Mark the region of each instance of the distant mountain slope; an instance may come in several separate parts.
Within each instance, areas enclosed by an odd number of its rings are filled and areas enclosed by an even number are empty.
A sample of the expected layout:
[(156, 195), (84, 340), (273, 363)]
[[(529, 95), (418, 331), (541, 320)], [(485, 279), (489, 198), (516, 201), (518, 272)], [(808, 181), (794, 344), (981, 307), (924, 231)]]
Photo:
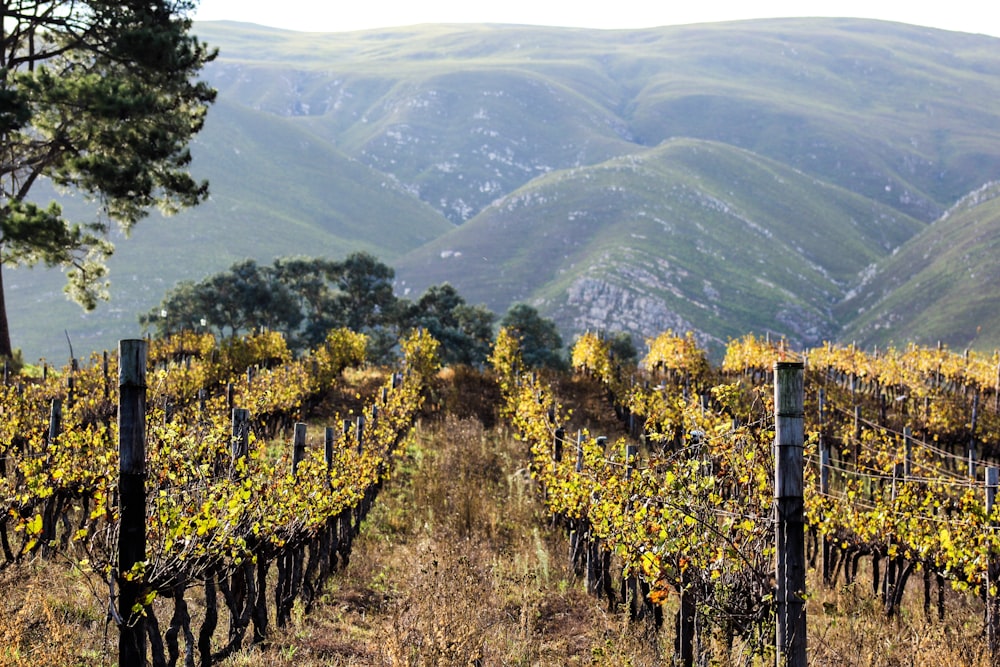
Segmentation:
[(481, 301), (498, 310), (515, 301), (535, 302), (554, 315), (565, 331), (624, 329), (646, 335), (669, 328), (700, 331), (717, 345), (750, 329), (788, 333), (797, 344), (813, 344), (835, 335), (839, 327), (832, 311), (863, 267), (884, 257), (925, 225), (908, 216), (738, 148), (700, 140), (674, 140), (640, 154), (619, 158), (598, 165), (553, 173), (494, 203), (476, 218), (396, 262), (404, 285), (418, 292), (431, 283), (449, 281), (472, 301)]
[(279, 115), (295, 116), (365, 163), (390, 173), (455, 222), (470, 218), (492, 200), (519, 187), (542, 171), (595, 163), (673, 137), (697, 137), (730, 143), (786, 163), (930, 222), (961, 196), (984, 183), (982, 173), (1000, 173), (1000, 110), (993, 102), (1000, 93), (1000, 53), (996, 39), (877, 21), (837, 19), (788, 19), (749, 21), (628, 31), (557, 29), (520, 26), (428, 26), (324, 35), (269, 31), (245, 33), (247, 26), (218, 23), (199, 24), (199, 34), (215, 43), (234, 42), (211, 71), (213, 83), (244, 104)]
[[(1000, 177), (1000, 39), (873, 21), (830, 19), (787, 19), (610, 31), (490, 25), (435, 25), (333, 34), (299, 33), (225, 22), (196, 24), (194, 32), (221, 51), (204, 75), (220, 92), (194, 148), (194, 175), (212, 180), (212, 201), (164, 222), (154, 215), (121, 244), (111, 268), (113, 302), (88, 315), (62, 301), (60, 272), (6, 273), (14, 343), (31, 359), (65, 355), (65, 328), (80, 348), (113, 346), (118, 337), (136, 334), (135, 315), (151, 308), (178, 279), (199, 279), (247, 256), (264, 261), (286, 254), (341, 256), (364, 249), (399, 267), (403, 290), (449, 280), (500, 312), (517, 300), (531, 301), (560, 323), (567, 338), (584, 327), (616, 328), (647, 336), (667, 326), (696, 329), (707, 342), (765, 329), (804, 342), (837, 336), (857, 313), (856, 301), (840, 304), (869, 272), (966, 194)], [(932, 311), (923, 321), (954, 322)]]
[(970, 194), (939, 220), (919, 234), (883, 263), (873, 268), (855, 294), (841, 305), (842, 318), (850, 321), (842, 336), (867, 345), (903, 345), (910, 341), (931, 345), (940, 341), (956, 349), (971, 347), (986, 351), (1000, 349), (1000, 184), (994, 183)]

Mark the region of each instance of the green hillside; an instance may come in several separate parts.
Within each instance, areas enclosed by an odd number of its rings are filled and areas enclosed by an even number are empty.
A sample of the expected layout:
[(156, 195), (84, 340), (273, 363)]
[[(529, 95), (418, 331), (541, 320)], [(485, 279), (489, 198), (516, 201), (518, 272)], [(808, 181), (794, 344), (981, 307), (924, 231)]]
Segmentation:
[(211, 23), (199, 26), (199, 34), (216, 44), (236, 43), (213, 68), (212, 78), (223, 94), (276, 115), (296, 117), (371, 166), (391, 173), (456, 222), (471, 217), (494, 199), (526, 183), (540, 171), (592, 164), (673, 137), (701, 137), (747, 148), (880, 201), (929, 222), (967, 192), (983, 184), (982, 172), (1000, 173), (1000, 113), (993, 102), (1000, 93), (1000, 54), (996, 39), (877, 21), (836, 19), (786, 19), (737, 22), (628, 31), (557, 29), (522, 26), (430, 26), (324, 35), (268, 31), (250, 32), (241, 24)]
[[(963, 197), (1000, 175), (1000, 42), (992, 38), (875, 21), (836, 19), (786, 19), (628, 30), (593, 30), (494, 25), (432, 25), (334, 34), (300, 33), (229, 22), (197, 23), (194, 32), (221, 52), (204, 74), (220, 94), (194, 147), (193, 173), (212, 182), (212, 201), (166, 221), (154, 215), (121, 244), (111, 266), (113, 302), (86, 316), (62, 298), (60, 272), (6, 271), (13, 338), (28, 359), (65, 356), (67, 330), (78, 351), (106, 347), (137, 331), (136, 315), (151, 308), (179, 279), (198, 279), (248, 256), (265, 262), (284, 254), (341, 256), (363, 249), (400, 268), (400, 292), (447, 280), (499, 312), (518, 300), (529, 300), (558, 321), (567, 337), (584, 328), (616, 328), (647, 336), (667, 327), (696, 329), (704, 341), (720, 342), (748, 331), (771, 331), (804, 343), (840, 336), (866, 298), (863, 316), (889, 322), (896, 314), (872, 310), (895, 300), (860, 296), (841, 304), (872, 270)], [(922, 321), (949, 324), (957, 316), (933, 310)]]
[(824, 184), (773, 161), (727, 145), (695, 140), (674, 140), (649, 151), (589, 167), (553, 173), (496, 202), (473, 220), (401, 259), (396, 266), (405, 287), (418, 292), (431, 283), (449, 281), (470, 299), (501, 310), (513, 301), (533, 302), (554, 316), (565, 331), (624, 329), (640, 335), (671, 328), (696, 330), (716, 345), (751, 330), (787, 333), (797, 344), (814, 344), (835, 335), (839, 327), (833, 312), (860, 270), (886, 256), (925, 225), (915, 219), (837, 187)]
[(842, 335), (866, 345), (903, 345), (911, 341), (931, 346), (940, 341), (955, 349), (970, 347), (989, 352), (1000, 347), (1000, 296), (997, 291), (1000, 280), (1000, 184), (994, 183), (969, 195), (938, 221), (927, 228), (867, 275), (864, 284), (839, 307), (842, 319), (851, 322)]
[[(166, 291), (180, 280), (198, 280), (249, 256), (267, 262), (280, 255), (341, 256), (364, 249), (389, 261), (453, 228), (444, 218), (403, 191), (392, 179), (369, 169), (292, 125), (273, 122), (270, 116), (221, 100), (212, 108), (205, 129), (192, 147), (195, 176), (210, 179), (212, 196), (209, 202), (167, 219), (156, 213), (136, 226), (130, 239), (116, 238), (117, 250), (110, 262), (111, 301), (86, 314), (62, 295), (65, 278), (60, 271), (26, 270), (4, 271), (15, 348), (20, 346), (29, 362), (41, 357), (63, 361), (69, 354), (64, 331), (68, 331), (76, 352), (114, 347), (119, 338), (139, 334), (137, 316), (158, 304)], [(87, 206), (72, 198), (63, 198), (67, 209), (86, 216)]]

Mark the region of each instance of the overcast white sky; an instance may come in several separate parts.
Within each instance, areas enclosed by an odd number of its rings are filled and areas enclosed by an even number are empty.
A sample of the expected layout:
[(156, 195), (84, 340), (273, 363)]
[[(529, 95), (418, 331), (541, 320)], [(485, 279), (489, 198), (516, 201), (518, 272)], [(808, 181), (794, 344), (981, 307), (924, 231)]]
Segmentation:
[(427, 23), (511, 23), (599, 28), (635, 28), (756, 18), (787, 17), (850, 17), (873, 18), (1000, 37), (1000, 3), (995, 0), (867, 0), (602, 0), (488, 0), (356, 0), (349, 2), (331, 2), (327, 0), (201, 0), (195, 20), (237, 20), (302, 31), (336, 32)]

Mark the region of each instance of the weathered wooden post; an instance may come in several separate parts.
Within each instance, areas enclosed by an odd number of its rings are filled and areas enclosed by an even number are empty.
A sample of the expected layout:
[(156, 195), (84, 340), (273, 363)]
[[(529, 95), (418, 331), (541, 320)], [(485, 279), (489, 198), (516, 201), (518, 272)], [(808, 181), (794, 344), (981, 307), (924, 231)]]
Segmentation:
[[(622, 586), (624, 601), (627, 606), (630, 618), (634, 620), (638, 618), (641, 608), (639, 599), (640, 593), (637, 575), (633, 573), (624, 579)], [(631, 479), (633, 471), (637, 469), (639, 448), (637, 444), (628, 443), (625, 449), (625, 480)], [(626, 501), (628, 505), (627, 513), (631, 513), (632, 501)]]
[[(254, 614), (256, 600), (249, 599), (252, 583), (254, 583), (254, 563), (247, 559), (242, 566), (233, 571), (229, 586), (234, 603), (230, 608), (243, 611), (239, 614), (230, 613), (230, 638), (238, 635), (242, 637), (252, 617), (255, 624), (255, 635), (260, 625), (260, 616)], [(240, 470), (241, 462), (249, 455), (250, 410), (237, 408), (231, 410), (231, 431), (229, 480), (240, 480), (245, 473)], [(258, 563), (262, 566), (267, 560), (261, 556)], [(266, 626), (266, 602), (264, 608)], [(250, 544), (254, 543), (254, 538), (250, 538)]]
[[(604, 578), (605, 574), (602, 565), (602, 555), (600, 545), (600, 540), (594, 534), (592, 525), (588, 530), (588, 536), (586, 558), (586, 576), (587, 592), (598, 597), (604, 584)], [(599, 502), (600, 494), (598, 491), (592, 491), (590, 499), (591, 504), (595, 504)]]
[(356, 420), (355, 433), (357, 448), (357, 452), (360, 456), (363, 452), (363, 445), (365, 425), (365, 420), (363, 416), (359, 415)]
[(633, 470), (638, 466), (638, 458), (639, 448), (637, 444), (630, 444), (632, 443), (626, 445), (625, 456), (625, 478), (630, 480)]
[(974, 395), (971, 411), (971, 420), (969, 441), (967, 449), (968, 465), (968, 474), (971, 481), (977, 480), (977, 459), (976, 432), (978, 411), (979, 399), (979, 393), (978, 389)]
[(248, 455), (249, 451), (250, 413), (248, 409), (236, 408), (232, 410), (232, 431), (231, 454), (234, 469), (238, 461)]
[(804, 527), (803, 478), (804, 452), (804, 371), (802, 362), (776, 362), (774, 367), (775, 407), (775, 505), (777, 600), (776, 645), (776, 666), (781, 667), (806, 667), (806, 615), (804, 598), (806, 569)]
[(553, 440), (553, 448), (552, 459), (554, 464), (558, 464), (562, 460), (563, 441), (565, 438), (565, 430), (561, 427), (556, 429), (555, 430)]
[(293, 446), (292, 469), (293, 476), (297, 476), (297, 470), (298, 466), (305, 457), (307, 426), (305, 423), (299, 422), (294, 425)]
[(116, 577), (119, 590), (119, 665), (144, 665), (146, 656), (146, 637), (144, 616), (132, 610), (142, 602), (142, 581), (126, 577), (135, 564), (145, 561), (146, 536), (145, 529), (145, 418), (147, 342), (141, 339), (119, 341), (119, 383), (120, 401), (118, 415), (120, 462), (119, 494), (120, 520), (118, 567)]
[(71, 374), (67, 379), (67, 406), (72, 408), (75, 402), (75, 396), (76, 388), (75, 377)]
[[(992, 665), (1000, 665), (1000, 591), (996, 591), (1000, 583), (1000, 566), (997, 562), (996, 558), (991, 555), (987, 558), (986, 569), (985, 612), (987, 643), (990, 659)], [(992, 519), (998, 485), (1000, 485), (1000, 468), (990, 465), (986, 470), (985, 507), (988, 523), (987, 530), (995, 530), (995, 525)]]
[[(1000, 362), (998, 362), (996, 369), (995, 393), (994, 398), (994, 409), (996, 412), (1000, 412)], [(994, 357), (998, 356), (998, 352), (994, 352)]]
[(583, 471), (584, 467), (583, 434), (578, 429), (576, 441), (576, 455), (575, 472), (579, 474)]
[(911, 427), (907, 426), (903, 428), (904, 448), (904, 466), (903, 473), (904, 479), (909, 480), (912, 476), (912, 464), (913, 460), (912, 455), (913, 442), (912, 435), (912, 431)]
[(862, 413), (860, 405), (855, 405), (854, 410), (854, 427), (853, 431), (855, 443), (855, 467), (856, 471), (861, 472), (862, 442), (861, 444), (862, 426)]
[(336, 438), (335, 428), (329, 426), (325, 428), (324, 437), (324, 453), (328, 476), (331, 475), (334, 465), (334, 449)]
[(50, 414), (49, 427), (47, 439), (47, 444), (51, 445), (59, 435), (61, 430), (62, 408), (62, 401), (58, 398), (53, 398), (50, 407)]
[(102, 356), (102, 367), (103, 389), (103, 396), (105, 400), (109, 400), (110, 394), (109, 360), (109, 355), (107, 350), (104, 350)]
[[(329, 518), (327, 528), (326, 571), (330, 572), (334, 569), (336, 562), (336, 554), (338, 546), (338, 533), (340, 520), (339, 515)], [(328, 487), (333, 488), (333, 472), (335, 461), (336, 429), (329, 425), (324, 432), (324, 454), (326, 466)]]
[[(581, 550), (582, 529), (585, 524), (586, 519), (572, 519), (572, 527), (570, 535), (570, 561), (577, 575), (581, 575), (581, 554)], [(582, 474), (584, 467), (583, 436), (582, 432), (578, 430), (576, 438), (576, 457), (574, 470), (577, 475)]]
[[(819, 467), (820, 493), (825, 497), (829, 495), (830, 488), (830, 448), (824, 436), (825, 404), (825, 391), (821, 388), (819, 392), (818, 402), (819, 420)], [(824, 584), (829, 585), (831, 581), (832, 571), (833, 570), (831, 540), (828, 536), (824, 535), (822, 539), (822, 573)]]

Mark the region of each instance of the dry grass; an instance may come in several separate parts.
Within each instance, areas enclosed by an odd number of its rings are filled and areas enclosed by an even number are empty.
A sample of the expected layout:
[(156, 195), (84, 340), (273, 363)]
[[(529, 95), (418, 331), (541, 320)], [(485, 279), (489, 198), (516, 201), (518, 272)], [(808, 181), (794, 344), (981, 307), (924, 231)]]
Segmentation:
[(872, 596), (870, 571), (863, 570), (855, 584), (828, 589), (821, 588), (815, 572), (810, 572), (810, 582), (815, 593), (807, 608), (809, 627), (808, 639), (811, 665), (838, 667), (985, 667), (990, 664), (983, 635), (983, 605), (970, 594), (946, 589), (945, 621), (925, 618), (922, 600), (922, 584), (917, 573), (909, 583), (900, 612), (894, 619), (887, 619), (878, 600)]
[(3, 572), (0, 580), (0, 667), (53, 667), (105, 665), (110, 663), (108, 657), (117, 646), (117, 632), (113, 626), (108, 626), (98, 598), (83, 576), (57, 561), (39, 561)]
[(295, 664), (300, 665), (547, 665), (653, 664), (657, 661), (648, 643), (624, 656), (617, 648), (632, 632), (618, 615), (610, 614), (584, 593), (563, 559), (552, 554), (569, 552), (563, 538), (546, 524), (530, 481), (519, 467), (520, 444), (483, 429), (479, 421), (447, 419), (438, 427), (420, 430), (410, 443), (395, 479), (380, 498), (356, 544), (349, 568), (332, 582), (323, 608), (303, 619), (269, 650), (255, 659), (245, 655), (231, 665)]

